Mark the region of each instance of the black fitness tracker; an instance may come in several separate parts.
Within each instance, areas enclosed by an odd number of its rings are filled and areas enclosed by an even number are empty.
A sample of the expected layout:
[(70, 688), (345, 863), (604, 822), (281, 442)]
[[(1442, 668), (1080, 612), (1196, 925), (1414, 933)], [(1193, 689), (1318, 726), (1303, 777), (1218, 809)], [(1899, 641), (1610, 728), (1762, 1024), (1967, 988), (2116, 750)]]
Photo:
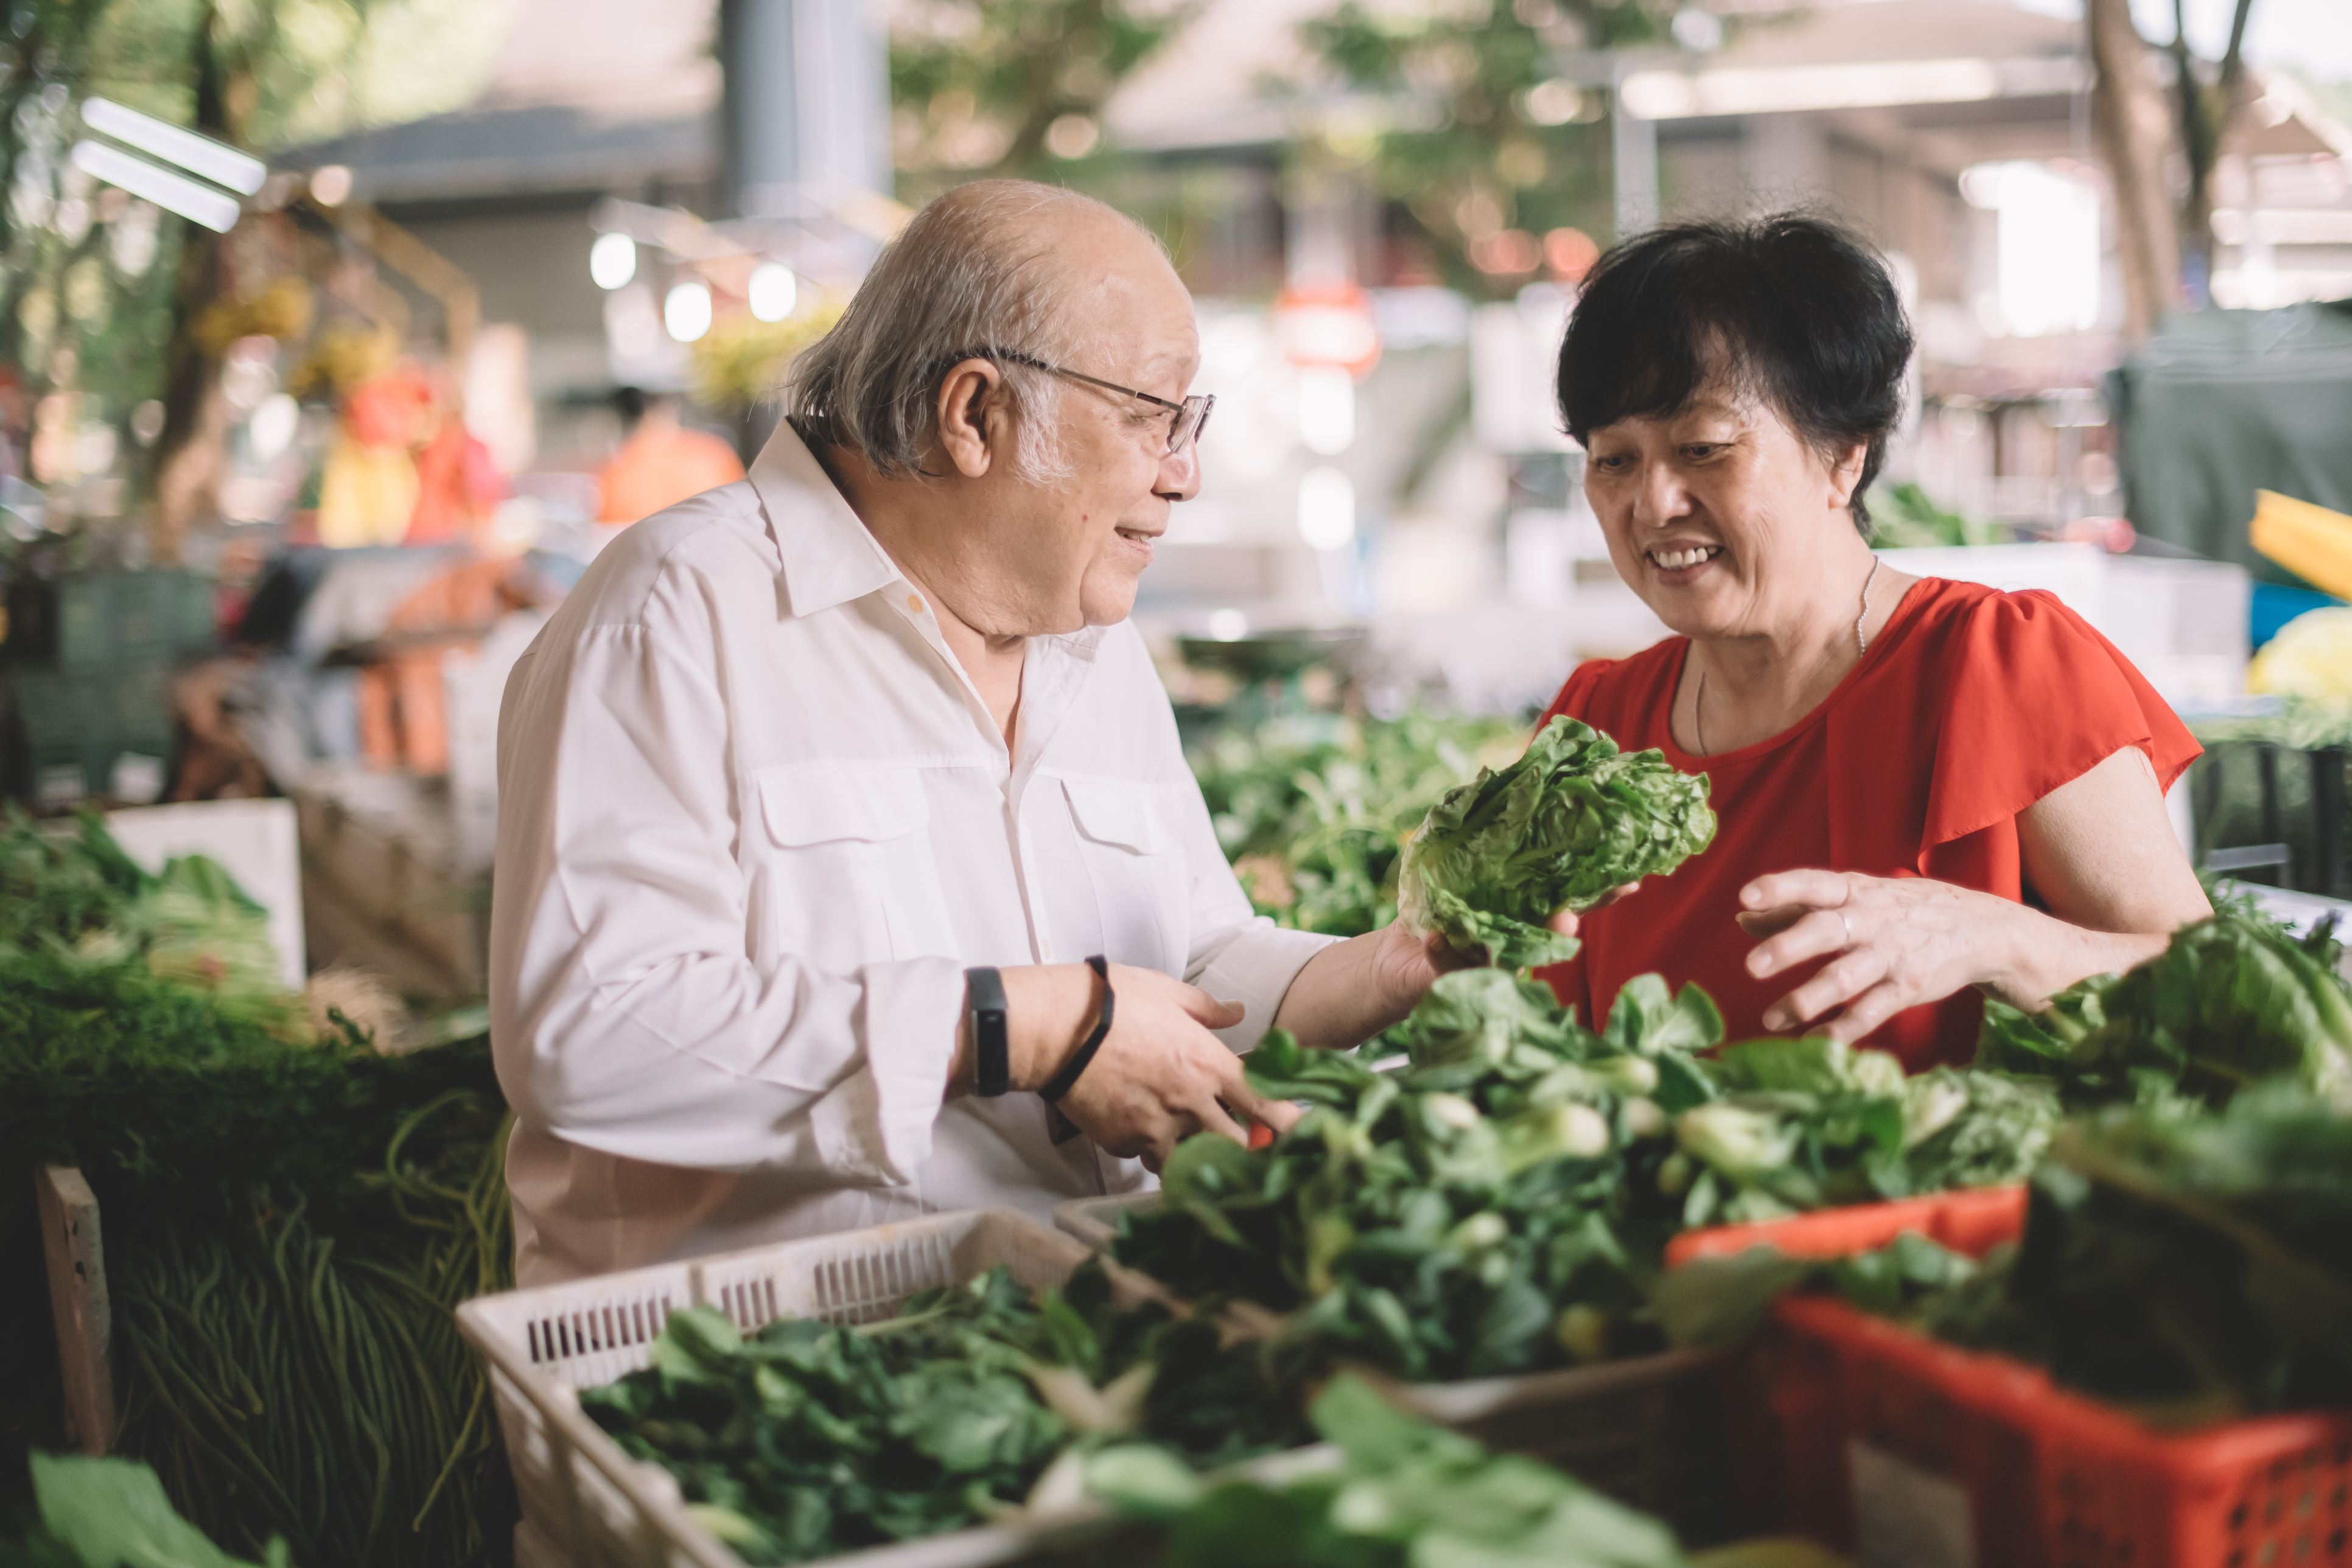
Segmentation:
[(998, 969), (985, 966), (966, 969), (968, 1014), (975, 1061), (974, 1092), (981, 1097), (1001, 1097), (1010, 1089), (1010, 1077), (1006, 995)]

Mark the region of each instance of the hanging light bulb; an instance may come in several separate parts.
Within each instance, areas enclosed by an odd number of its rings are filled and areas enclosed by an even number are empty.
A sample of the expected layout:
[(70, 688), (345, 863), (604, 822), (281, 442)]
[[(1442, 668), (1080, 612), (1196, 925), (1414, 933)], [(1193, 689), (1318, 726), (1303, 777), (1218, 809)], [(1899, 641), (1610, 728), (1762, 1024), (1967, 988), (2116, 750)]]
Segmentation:
[(798, 280), (793, 270), (781, 262), (763, 262), (752, 270), (747, 284), (747, 301), (751, 314), (758, 320), (770, 322), (782, 321), (791, 314), (797, 301)]
[(680, 342), (694, 342), (709, 332), (713, 319), (712, 297), (707, 285), (698, 280), (678, 283), (668, 291), (664, 302), (664, 323), (670, 336)]
[(633, 280), (636, 268), (636, 247), (632, 238), (625, 234), (609, 233), (600, 236), (592, 246), (589, 261), (592, 279), (599, 288), (607, 290), (618, 289)]

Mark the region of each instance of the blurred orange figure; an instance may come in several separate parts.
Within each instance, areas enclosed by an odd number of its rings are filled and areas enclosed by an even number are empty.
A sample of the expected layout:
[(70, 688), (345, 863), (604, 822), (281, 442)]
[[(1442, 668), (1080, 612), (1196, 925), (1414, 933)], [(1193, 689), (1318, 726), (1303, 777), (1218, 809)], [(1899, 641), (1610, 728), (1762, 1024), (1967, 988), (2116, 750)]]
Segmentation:
[(416, 454), (417, 498), (404, 542), (415, 545), (472, 542), (508, 492), (505, 481), (498, 471), (488, 448), (467, 430), (463, 419), (453, 414), (442, 416), (438, 428)]
[(679, 423), (676, 398), (652, 397), (634, 387), (624, 387), (614, 398), (627, 433), (622, 447), (599, 472), (602, 500), (598, 521), (606, 523), (632, 523), (698, 493), (742, 479), (745, 471), (731, 447), (718, 437), (685, 427)]
[(393, 371), (359, 383), (343, 398), (342, 416), (325, 463), (317, 522), (321, 542), (333, 548), (401, 543), (416, 508), (417, 477), (413, 450), (430, 427), (435, 402), (430, 385), (414, 364), (404, 364)]

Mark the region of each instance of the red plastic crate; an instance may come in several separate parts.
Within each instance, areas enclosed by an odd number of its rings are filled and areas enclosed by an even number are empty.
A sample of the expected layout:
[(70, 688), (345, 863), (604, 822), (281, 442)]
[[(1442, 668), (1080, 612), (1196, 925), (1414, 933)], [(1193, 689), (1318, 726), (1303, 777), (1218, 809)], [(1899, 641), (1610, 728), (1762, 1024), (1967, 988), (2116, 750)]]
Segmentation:
[[(2053, 1386), (2043, 1372), (2002, 1357), (1956, 1349), (1829, 1298), (1784, 1299), (1742, 1375), (1727, 1385), (1744, 1496), (1777, 1490), (1790, 1528), (1858, 1554), (1865, 1568), (2352, 1568), (2352, 1412), (2274, 1415), (2184, 1433), (2156, 1432), (2110, 1406)], [(1844, 1210), (1687, 1237), (1672, 1261), (1769, 1246), (1815, 1258), (1870, 1249), (1909, 1229), (1978, 1253), (2022, 1231), (2023, 1194), (2014, 1189)]]

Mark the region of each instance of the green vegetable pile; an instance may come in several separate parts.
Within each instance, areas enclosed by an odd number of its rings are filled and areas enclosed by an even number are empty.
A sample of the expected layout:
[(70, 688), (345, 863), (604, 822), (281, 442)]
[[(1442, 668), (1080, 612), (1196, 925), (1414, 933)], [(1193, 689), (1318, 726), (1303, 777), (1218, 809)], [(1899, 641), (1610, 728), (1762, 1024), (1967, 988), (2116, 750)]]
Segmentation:
[(1348, 1057), (1305, 1050), (1277, 1032), (1250, 1058), (1250, 1079), (1259, 1093), (1313, 1105), (1289, 1133), (1260, 1152), (1206, 1136), (1181, 1143), (1163, 1170), (1163, 1205), (1127, 1215), (1112, 1249), (1118, 1261), (1192, 1295), (1244, 1298), (1287, 1313), (1279, 1345), (1307, 1358), (1343, 1353), (1416, 1381), (1522, 1372), (1653, 1346), (1643, 1304), (1664, 1233), (1638, 1201), (1672, 1150), (1668, 1120), (1713, 1093), (1693, 1054), (1720, 1039), (1719, 1016), (1696, 987), (1674, 998), (1654, 975), (1628, 985), (1603, 1036), (1581, 1028), (1540, 984), (1476, 968), (1444, 975), (1406, 1025), (1411, 1067), (1390, 1077)]
[(1590, 910), (1619, 886), (1670, 872), (1713, 840), (1717, 819), (1707, 805), (1707, 779), (1674, 770), (1658, 750), (1622, 754), (1608, 736), (1563, 715), (1538, 733), (1522, 758), (1497, 772), (1486, 770), (1440, 801), (1405, 847), (1399, 877), (1402, 917), (1418, 932), (1440, 931), (1459, 951), (1484, 950), (1496, 967), (1518, 970), (1573, 957), (1577, 945), (1544, 924), (1558, 910)]
[(2352, 1120), (2290, 1080), (2251, 1088), (2216, 1115), (2181, 1105), (2116, 1108), (2067, 1127), (2034, 1184), (2023, 1244), (1990, 1263), (1982, 1276), (1916, 1314), (1931, 1332), (2045, 1365), (2058, 1382), (2131, 1408), (2156, 1425), (2199, 1426), (2263, 1411), (2352, 1406)]
[(2219, 1105), (2247, 1083), (2283, 1073), (2327, 1096), (2352, 1093), (2352, 992), (2336, 970), (2343, 949), (2326, 921), (2302, 940), (2251, 909), (2223, 903), (2212, 917), (2180, 930), (2162, 955), (2120, 976), (2095, 976), (2061, 992), (2042, 1013), (2027, 1015), (1989, 998), (1978, 1057), (1979, 1066), (2055, 1078), (2074, 1105), (2162, 1099), (2177, 1092)]
[(2271, 745), (2303, 752), (2352, 748), (2352, 705), (2288, 693), (2277, 699), (2273, 711), (2236, 716), (2201, 715), (2189, 721), (2193, 736), (2209, 750), (2233, 743)]
[[(20, 1541), (0, 1540), (0, 1568), (256, 1568), (221, 1551), (197, 1529), (176, 1514), (154, 1473), (140, 1462), (112, 1458), (56, 1457), (36, 1452), (29, 1457), (37, 1521)], [(261, 1568), (291, 1568), (285, 1542), (272, 1538), (261, 1552)]]
[(1868, 499), (1872, 542), (1877, 548), (1910, 548), (1961, 545), (1975, 546), (2008, 542), (2011, 531), (2000, 523), (1972, 518), (1938, 507), (1921, 487), (1913, 481), (1878, 487)]
[(721, 1312), (700, 1307), (672, 1313), (645, 1370), (581, 1396), (583, 1408), (633, 1457), (662, 1467), (677, 1479), (692, 1515), (751, 1563), (791, 1563), (956, 1529), (1034, 1501), (1072, 1500), (1079, 1448), (1124, 1436), (1164, 1444), (1199, 1465), (1220, 1465), (1307, 1440), (1297, 1392), (1267, 1381), (1254, 1346), (1221, 1347), (1218, 1327), (1150, 1303), (1121, 1309), (1100, 1265), (1087, 1264), (1063, 1287), (1032, 1294), (1003, 1269), (912, 1297), (890, 1321), (851, 1328), (797, 1319), (778, 1320), (746, 1338)]
[(1940, 1068), (1906, 1078), (1895, 1058), (1825, 1038), (1768, 1038), (1729, 1047), (1707, 1066), (1725, 1098), (1684, 1113), (1675, 1128), (1683, 1156), (1661, 1173), (1667, 1192), (1685, 1194), (1681, 1217), (1685, 1226), (1761, 1222), (1822, 1207), (1905, 1197), (1925, 1192), (2020, 1183), (2033, 1170), (2059, 1121), (2059, 1096), (2046, 1081), (1991, 1072)]
[(2056, 1382), (2126, 1408), (2153, 1426), (2195, 1427), (2264, 1412), (2352, 1406), (2352, 1350), (2343, 1328), (2352, 1318), (2352, 1121), (2291, 1079), (2250, 1087), (2217, 1113), (2186, 1101), (2111, 1108), (2066, 1125), (2033, 1180), (2022, 1243), (1995, 1248), (1980, 1263), (1909, 1234), (1884, 1250), (1826, 1265), (1763, 1251), (1690, 1265), (1669, 1277), (1659, 1305), (1676, 1343), (1722, 1343), (1756, 1323), (1772, 1295), (1808, 1284), (1834, 1289), (1858, 1308), (1905, 1321), (1941, 1339), (2045, 1366)]
[(1089, 1489), (1155, 1528), (1156, 1542), (1098, 1552), (1092, 1561), (1170, 1568), (1669, 1568), (1685, 1563), (1671, 1533), (1658, 1522), (1612, 1501), (1549, 1466), (1521, 1457), (1491, 1454), (1466, 1437), (1421, 1423), (1395, 1410), (1356, 1377), (1335, 1378), (1311, 1408), (1313, 1424), (1339, 1450), (1339, 1466), (1277, 1483), (1201, 1479), (1158, 1449), (1122, 1447), (1097, 1454), (1086, 1468)]
[(2024, 1180), (2058, 1124), (2057, 1094), (2045, 1081), (1944, 1068), (1906, 1079), (1893, 1058), (1819, 1039), (1757, 1041), (1701, 1059), (1721, 1038), (1720, 1016), (1702, 991), (1643, 975), (1623, 987), (1601, 1034), (1584, 1029), (1543, 984), (1490, 968), (1444, 975), (1401, 1029), (1410, 1065), (1386, 1075), (1352, 1058), (1304, 1050), (1277, 1032), (1249, 1060), (1257, 1091), (1314, 1107), (1287, 1135), (1256, 1152), (1209, 1136), (1180, 1143), (1163, 1172), (1160, 1206), (1128, 1212), (1111, 1248), (1118, 1261), (1191, 1296), (1247, 1300), (1285, 1315), (1276, 1349), (1304, 1363), (1346, 1356), (1415, 1382), (1517, 1373), (1657, 1349), (1664, 1341), (1653, 1299), (1666, 1238), (1686, 1226), (1769, 1219), (1822, 1206)]
[(1507, 720), (1442, 717), (1412, 710), (1393, 721), (1294, 718), (1223, 732), (1194, 751), (1191, 760), (1220, 841), (1260, 912), (1286, 926), (1348, 937), (1378, 930), (1396, 918), (1396, 866), (1403, 842), (1444, 794), (1474, 777), (1481, 760), (1503, 762), (1517, 754), (1524, 731)]
[(108, 1237), (122, 1418), (117, 1450), (152, 1462), (184, 1510), (215, 1538), (255, 1552), (281, 1531), (307, 1563), (446, 1564), (486, 1559), (498, 1527), (488, 1479), (501, 1460), (487, 1379), (455, 1327), (454, 1308), (467, 1298), (510, 1289), (513, 1240), (502, 1156), (509, 1121), (496, 1096), (458, 1088), (406, 1114), (364, 1187), (337, 1212), (315, 1220), (299, 1197), (281, 1206), (265, 1188), (140, 1214), (123, 1234)]
[[(301, 1562), (434, 1568), (487, 1561), (509, 1508), (484, 1374), (456, 1335), (449, 1310), (467, 1296), (510, 1287), (512, 1244), (501, 1163), (505, 1111), (483, 1039), (387, 1058), (347, 1020), (314, 1025), (305, 996), (283, 990), (264, 921), (216, 865), (188, 857), (151, 876), (127, 858), (93, 816), (73, 836), (51, 837), (17, 816), (0, 830), (0, 1170), (49, 1163), (79, 1166), (101, 1202), (114, 1321), (121, 1451), (152, 1463), (176, 1506), (226, 1548), (256, 1556), (278, 1534)], [(56, 1440), (54, 1340), (37, 1270), (0, 1290), (0, 1421), (12, 1445)], [(29, 1207), (29, 1180), (0, 1187), (0, 1212)]]

